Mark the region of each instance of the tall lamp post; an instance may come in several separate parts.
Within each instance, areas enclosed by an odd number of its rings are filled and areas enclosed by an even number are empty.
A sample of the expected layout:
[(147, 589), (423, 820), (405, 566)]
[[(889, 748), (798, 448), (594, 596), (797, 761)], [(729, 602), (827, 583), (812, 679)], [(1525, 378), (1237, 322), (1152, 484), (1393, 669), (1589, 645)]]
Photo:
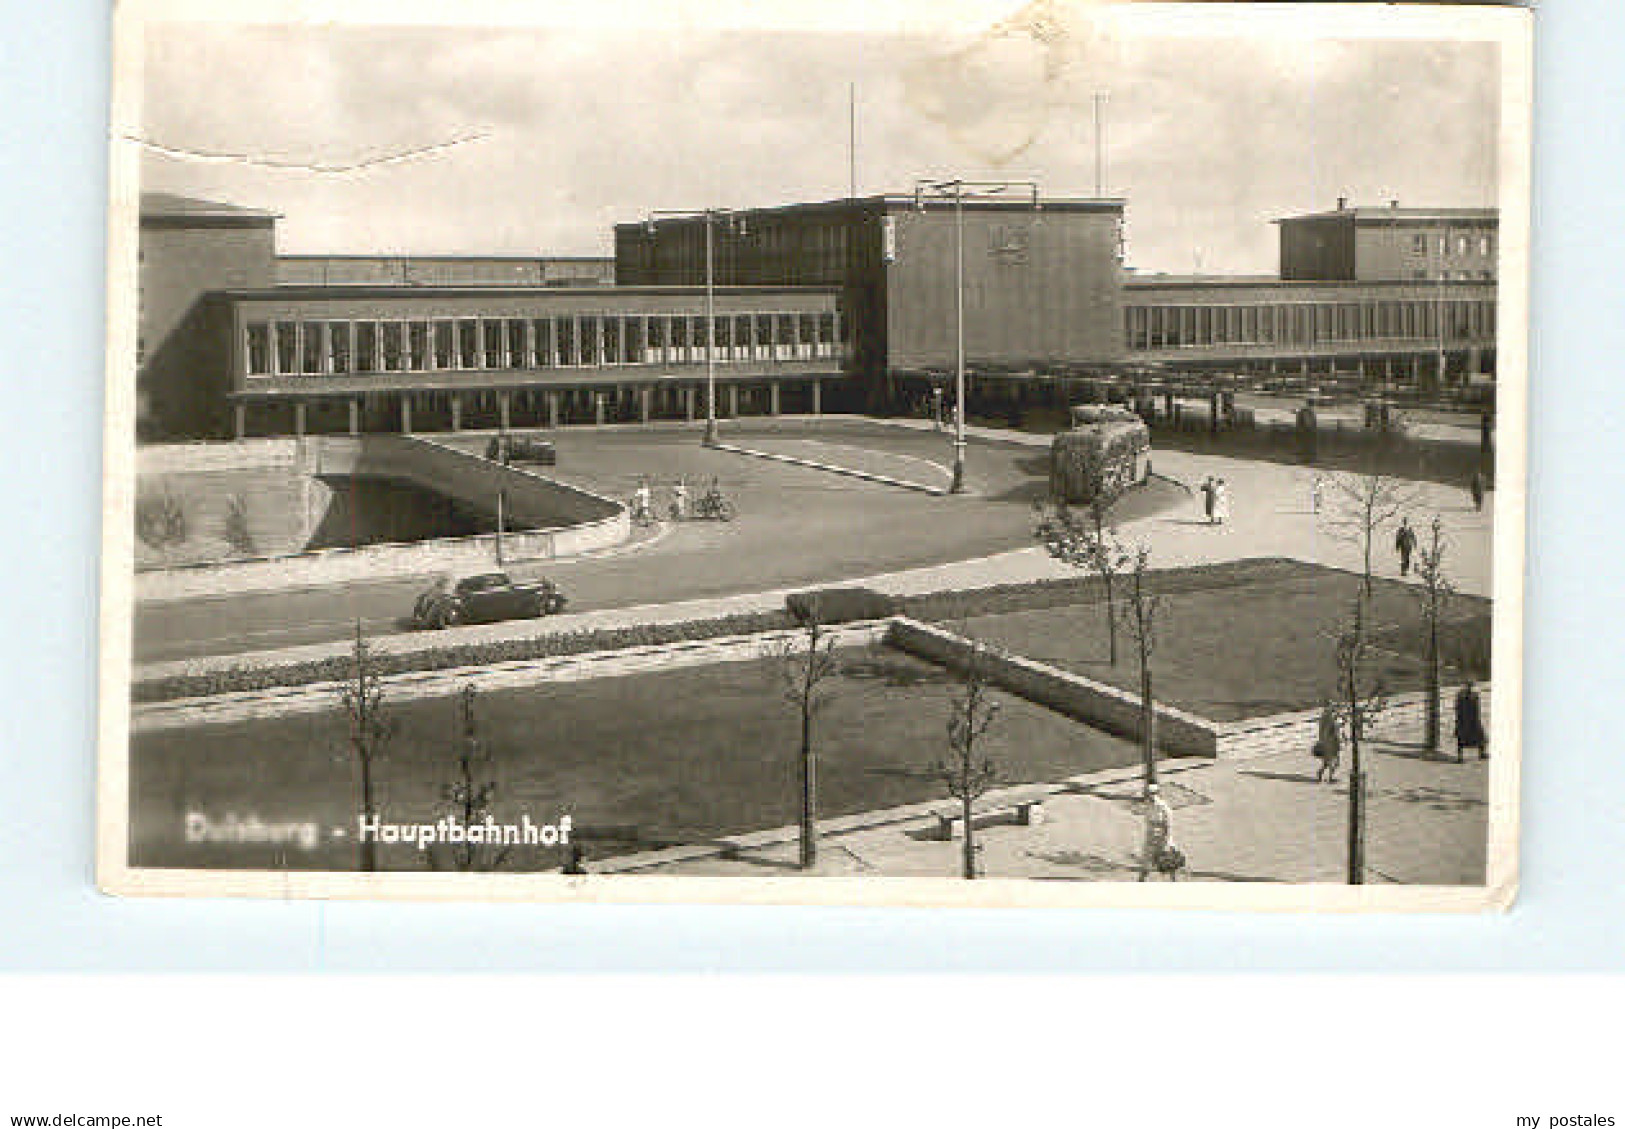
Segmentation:
[(644, 228), (652, 241), (656, 235), (658, 218), (704, 218), (706, 342), (706, 425), (702, 443), (708, 447), (718, 443), (715, 372), (715, 311), (714, 226), (718, 217), (727, 219), (732, 230), (739, 234), (745, 234), (745, 222), (743, 217), (728, 209), (707, 208), (698, 210), (659, 210), (652, 212)]
[(1030, 191), (1033, 210), (1039, 209), (1039, 190), (1036, 181), (974, 181), (956, 179), (945, 181), (916, 181), (915, 204), (917, 210), (924, 211), (926, 198), (952, 199), (955, 212), (955, 265), (956, 357), (954, 457), (950, 494), (965, 493), (965, 458), (966, 446), (965, 421), (966, 377), (964, 287), (964, 201), (967, 191), (974, 196), (994, 196), (1013, 187), (1023, 187)]

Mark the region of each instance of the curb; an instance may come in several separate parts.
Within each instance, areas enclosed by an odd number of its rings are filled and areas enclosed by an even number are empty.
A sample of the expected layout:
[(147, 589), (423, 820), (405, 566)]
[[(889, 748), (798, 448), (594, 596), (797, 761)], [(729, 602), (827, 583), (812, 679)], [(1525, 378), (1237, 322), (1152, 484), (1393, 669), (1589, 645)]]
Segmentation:
[(938, 496), (946, 496), (949, 491), (907, 480), (885, 475), (799, 457), (767, 452), (718, 442), (711, 449), (815, 469)]

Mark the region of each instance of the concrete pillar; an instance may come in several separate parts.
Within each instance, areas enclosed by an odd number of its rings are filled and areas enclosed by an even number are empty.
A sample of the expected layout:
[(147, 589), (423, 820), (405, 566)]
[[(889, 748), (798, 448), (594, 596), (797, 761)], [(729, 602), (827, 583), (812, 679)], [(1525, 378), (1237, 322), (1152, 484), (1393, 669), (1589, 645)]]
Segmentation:
[(401, 432), (408, 435), (412, 430), (412, 404), (410, 395), (402, 395), (400, 402)]
[(592, 394), (594, 406), (594, 410), (595, 424), (602, 426), (605, 422), (605, 412), (604, 397), (601, 392), (595, 391)]
[(812, 381), (812, 411), (814, 415), (821, 415), (821, 381), (816, 379)]
[(511, 393), (501, 391), (498, 395), (499, 421), (501, 430), (505, 432), (511, 428)]
[(643, 424), (647, 424), (650, 420), (651, 404), (651, 389), (647, 386), (643, 386), (638, 389), (640, 419)]
[(728, 414), (730, 418), (737, 418), (739, 414), (739, 388), (737, 383), (732, 383), (728, 385)]
[(236, 440), (243, 440), (246, 435), (246, 402), (239, 401), (234, 404), (234, 427)]
[(776, 416), (780, 414), (781, 407), (780, 396), (780, 387), (777, 382), (773, 382), (769, 387), (770, 400), (769, 409), (770, 414)]
[(684, 385), (683, 394), (685, 419), (689, 422), (693, 422), (695, 415), (695, 390), (693, 384)]
[(451, 431), (460, 431), (462, 423), (462, 401), (460, 396), (454, 395), (450, 398), (451, 420)]
[(547, 391), (546, 396), (548, 423), (549, 428), (557, 428), (559, 424), (559, 393), (555, 391)]
[(307, 407), (304, 401), (296, 401), (294, 405), (294, 424), (295, 436), (301, 438), (305, 435), (307, 419)]
[(360, 428), (360, 410), (361, 404), (359, 400), (353, 398), (348, 401), (348, 414), (349, 434), (354, 435), (359, 434)]

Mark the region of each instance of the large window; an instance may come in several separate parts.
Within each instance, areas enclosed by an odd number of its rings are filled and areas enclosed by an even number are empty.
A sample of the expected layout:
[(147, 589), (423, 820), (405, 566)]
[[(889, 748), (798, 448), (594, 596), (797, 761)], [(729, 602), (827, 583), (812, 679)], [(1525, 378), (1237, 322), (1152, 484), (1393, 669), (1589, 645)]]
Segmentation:
[(499, 369), (505, 367), (503, 354), (504, 338), (503, 322), (495, 319), (482, 319), (481, 326), (483, 341), (483, 367), (489, 369)]
[(325, 371), (324, 360), (322, 322), (306, 322), (301, 324), (302, 335), (300, 356), (301, 360), (300, 372), (308, 374), (321, 374)]
[(327, 326), (330, 341), (331, 371), (336, 374), (345, 374), (353, 371), (353, 360), (351, 342), (351, 322), (329, 322)]
[(246, 370), (249, 375), (265, 375), (271, 373), (271, 349), (270, 324), (262, 322), (247, 323), (246, 330)]
[(553, 367), (555, 363), (555, 344), (552, 319), (538, 318), (531, 321), (534, 340), (535, 362), (538, 367)]
[(455, 367), (456, 360), (455, 323), (450, 321), (436, 321), (432, 323), (433, 341), (433, 368), (438, 369), (450, 369)]
[(457, 332), (457, 340), (456, 353), (459, 367), (465, 369), (476, 369), (480, 367), (479, 335), (479, 323), (477, 319), (461, 319), (456, 322)]
[(402, 337), (402, 324), (397, 322), (385, 322), (380, 325), (381, 334), (384, 370), (394, 372), (403, 371), (404, 351)]
[(506, 323), (506, 350), (509, 369), (520, 369), (529, 367), (529, 362), (526, 338), (526, 322), (520, 319), (508, 319)]
[(563, 317), (555, 321), (558, 338), (558, 363), (563, 366), (573, 366), (579, 364), (577, 345), (577, 328), (574, 317)]
[(378, 326), (372, 322), (358, 322), (356, 326), (356, 372), (373, 372), (380, 371), (378, 334)]
[(430, 367), (429, 352), (429, 339), (430, 323), (422, 321), (412, 321), (407, 325), (407, 368), (412, 371), (425, 371)]

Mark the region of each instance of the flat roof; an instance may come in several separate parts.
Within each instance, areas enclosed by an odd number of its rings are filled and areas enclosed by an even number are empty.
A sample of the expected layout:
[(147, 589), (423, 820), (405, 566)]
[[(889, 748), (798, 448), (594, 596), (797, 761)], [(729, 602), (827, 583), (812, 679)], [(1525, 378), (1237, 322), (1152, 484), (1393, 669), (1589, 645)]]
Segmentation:
[(1174, 289), (1275, 288), (1285, 289), (1308, 288), (1332, 289), (1381, 288), (1494, 287), (1498, 284), (1492, 279), (1284, 279), (1274, 276), (1153, 276), (1125, 277), (1124, 290)]
[(1278, 218), (1271, 221), (1276, 224), (1316, 220), (1350, 220), (1357, 224), (1389, 223), (1397, 220), (1414, 222), (1471, 220), (1476, 221), (1498, 221), (1498, 208), (1414, 208), (1381, 206), (1367, 207), (1356, 206)]
[[(267, 288), (222, 289), (213, 292), (234, 300), (320, 300), (326, 298), (348, 302), (370, 298), (548, 297), (559, 298), (575, 295), (603, 301), (622, 295), (663, 295), (704, 297), (705, 286), (680, 286), (658, 285), (623, 286), (473, 285), (326, 284), (295, 283)], [(779, 294), (790, 293), (826, 296), (839, 295), (841, 287), (834, 286), (794, 285), (754, 285), (750, 286), (715, 286), (712, 291), (719, 295)]]
[(273, 222), (280, 217), (278, 213), (220, 202), (188, 197), (170, 193), (143, 191), (140, 197), (140, 215), (142, 219), (190, 219), (219, 221), (224, 220), (258, 224)]
[[(893, 210), (912, 210), (916, 205), (915, 193), (893, 193), (766, 206), (717, 209), (728, 214), (752, 216), (765, 215), (791, 215), (799, 213), (823, 213), (862, 210), (882, 213)], [(1122, 211), (1126, 206), (1126, 199), (1119, 197), (1082, 197), (1046, 196), (1040, 193), (1038, 199), (1040, 210), (1059, 211)], [(1034, 208), (1031, 193), (1012, 190), (1007, 197), (985, 196), (969, 197), (964, 202), (965, 210), (1002, 211), (1029, 211)], [(650, 222), (657, 224), (683, 224), (699, 222), (704, 211), (697, 209), (692, 213), (677, 215), (657, 215), (644, 219), (616, 223), (615, 229), (643, 227)], [(953, 207), (952, 197), (924, 196), (921, 202), (934, 210)]]
[(316, 253), (278, 254), (277, 259), (295, 261), (398, 262), (407, 260), (441, 262), (560, 262), (606, 264), (613, 265), (615, 256), (561, 255), (541, 253), (523, 253), (425, 254), (410, 252), (384, 253)]

